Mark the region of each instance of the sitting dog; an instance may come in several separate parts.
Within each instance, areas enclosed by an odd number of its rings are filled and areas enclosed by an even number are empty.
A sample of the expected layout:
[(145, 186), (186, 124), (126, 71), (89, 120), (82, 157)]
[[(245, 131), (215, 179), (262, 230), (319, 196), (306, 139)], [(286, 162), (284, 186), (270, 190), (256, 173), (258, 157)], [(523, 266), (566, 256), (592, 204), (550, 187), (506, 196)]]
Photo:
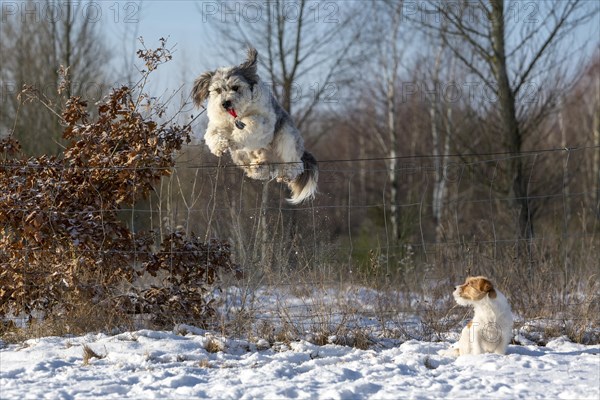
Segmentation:
[(457, 286), (453, 294), (455, 300), (459, 305), (474, 307), (474, 317), (462, 330), (458, 344), (443, 354), (456, 356), (470, 354), (494, 353), (499, 354), (505, 354), (512, 337), (513, 318), (510, 306), (506, 298), (499, 290), (495, 289), (490, 280), (481, 276), (467, 278), (464, 284)]
[(226, 151), (230, 152), (233, 162), (244, 169), (247, 176), (253, 179), (263, 180), (276, 179), (287, 184), (292, 193), (289, 203), (298, 204), (305, 200), (314, 198), (317, 187), (318, 169), (316, 159), (305, 150), (303, 140), (289, 115), (276, 100), (268, 87), (257, 75), (257, 50), (250, 47), (246, 62), (234, 67), (223, 67), (216, 70), (203, 73), (195, 80), (192, 92), (193, 100), (199, 108), (208, 97), (207, 113), (209, 120), (204, 139), (212, 154), (221, 157)]

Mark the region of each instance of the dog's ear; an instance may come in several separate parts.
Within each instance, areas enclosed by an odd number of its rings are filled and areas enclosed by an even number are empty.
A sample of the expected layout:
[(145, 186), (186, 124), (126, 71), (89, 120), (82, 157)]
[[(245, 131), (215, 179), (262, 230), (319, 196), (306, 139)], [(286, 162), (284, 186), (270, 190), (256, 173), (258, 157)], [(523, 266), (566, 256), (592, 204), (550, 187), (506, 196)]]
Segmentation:
[(209, 93), (209, 88), (211, 80), (215, 73), (214, 71), (208, 71), (200, 75), (194, 82), (192, 93), (193, 100), (197, 107), (200, 107), (203, 103), (208, 97)]
[(480, 290), (485, 293), (487, 293), (490, 298), (496, 298), (497, 295), (492, 283), (487, 279), (485, 278), (481, 278), (480, 284), (481, 288)]
[(236, 68), (236, 72), (242, 76), (246, 81), (252, 85), (256, 84), (258, 80), (257, 69), (257, 63), (258, 53), (256, 49), (250, 46), (248, 49), (246, 61)]

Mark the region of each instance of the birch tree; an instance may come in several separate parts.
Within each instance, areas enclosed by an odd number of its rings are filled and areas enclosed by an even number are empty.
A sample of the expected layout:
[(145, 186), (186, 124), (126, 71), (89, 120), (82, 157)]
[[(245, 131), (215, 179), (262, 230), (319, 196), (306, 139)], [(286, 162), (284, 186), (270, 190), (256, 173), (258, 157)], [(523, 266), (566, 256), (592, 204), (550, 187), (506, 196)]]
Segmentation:
[(385, 4), (389, 9), (391, 17), (389, 21), (390, 34), (379, 49), (379, 55), (383, 68), (383, 72), (385, 80), (385, 94), (387, 130), (389, 145), (388, 151), (389, 163), (390, 211), (390, 221), (393, 239), (398, 240), (400, 236), (400, 219), (398, 203), (398, 186), (397, 164), (398, 134), (396, 116), (398, 95), (397, 91), (399, 70), (401, 59), (401, 52), (398, 46), (401, 23), (401, 18), (402, 2), (395, 3), (389, 2)]
[[(431, 123), (432, 151), (436, 165), (436, 171), (432, 195), (432, 213), (435, 227), (436, 241), (440, 241), (443, 235), (443, 226), (444, 204), (447, 192), (447, 182), (445, 174), (445, 168), (447, 164), (452, 134), (452, 109), (451, 105), (444, 104), (441, 88), (442, 58), (444, 54), (444, 46), (440, 45), (436, 56), (431, 78), (431, 82), (434, 88), (436, 95), (434, 98), (429, 100), (429, 111)], [(450, 70), (449, 77), (450, 81), (454, 81), (454, 58), (450, 63)], [(445, 122), (443, 114), (445, 111)]]
[[(16, 10), (4, 7), (1, 30), (2, 40), (0, 47), (0, 78), (2, 82), (2, 101), (0, 105), (0, 128), (20, 139), (24, 151), (29, 154), (55, 153), (60, 147), (60, 127), (56, 115), (62, 107), (57, 91), (61, 79), (58, 72), (60, 67), (68, 68), (69, 80), (63, 83), (64, 96), (79, 95), (96, 100), (100, 97), (104, 81), (103, 69), (109, 58), (107, 48), (101, 38), (100, 25), (96, 15), (91, 12), (84, 12), (84, 8), (93, 3), (60, 3), (49, 0), (38, 2), (28, 0), (24, 3), (16, 5)], [(40, 97), (44, 98), (51, 110), (46, 109), (38, 103), (24, 103), (24, 99), (18, 95), (24, 85), (31, 85)], [(18, 13), (20, 8), (31, 11), (25, 14)]]
[(401, 237), (399, 197), (398, 154), (398, 145), (400, 133), (396, 116), (400, 100), (399, 79), (404, 47), (401, 35), (403, 26), (403, 1), (386, 1), (382, 2), (372, 1), (371, 24), (376, 65), (373, 67), (376, 80), (373, 96), (378, 99), (384, 99), (380, 102), (383, 112), (384, 124), (376, 124), (374, 129), (379, 144), (385, 153), (387, 160), (389, 194), (388, 198), (389, 206), (389, 222), (392, 241), (398, 241)]
[[(480, 80), (482, 87), (498, 99), (486, 111), (493, 120), (488, 122), (491, 134), (501, 138), (501, 144), (510, 155), (506, 172), (507, 179), (505, 188), (513, 200), (513, 205), (517, 213), (517, 229), (519, 238), (529, 241), (534, 237), (534, 219), (535, 213), (529, 193), (528, 176), (522, 155), (526, 139), (533, 135), (542, 120), (555, 110), (558, 97), (569, 85), (576, 73), (568, 69), (569, 61), (573, 60), (579, 49), (568, 48), (568, 41), (576, 28), (590, 19), (597, 11), (597, 7), (579, 0), (531, 3), (532, 9), (524, 9), (523, 3), (500, 0), (490, 0), (477, 3), (466, 1), (452, 3), (430, 2), (426, 5), (429, 15), (424, 10), (418, 23), (431, 29), (443, 30), (442, 41), (469, 71)], [(523, 101), (525, 97), (535, 101)]]

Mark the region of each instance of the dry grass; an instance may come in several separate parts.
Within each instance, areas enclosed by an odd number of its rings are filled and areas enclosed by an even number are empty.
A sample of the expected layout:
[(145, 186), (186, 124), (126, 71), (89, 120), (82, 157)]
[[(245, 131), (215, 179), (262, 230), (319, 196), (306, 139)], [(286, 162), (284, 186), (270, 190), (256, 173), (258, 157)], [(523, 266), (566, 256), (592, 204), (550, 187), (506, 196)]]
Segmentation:
[(258, 283), (248, 280), (243, 282), (254, 295), (240, 297), (242, 311), (229, 324), (222, 322), (221, 333), (264, 339), (271, 343), (287, 343), (303, 339), (319, 345), (332, 343), (369, 349), (380, 338), (389, 338), (401, 341), (412, 339), (433, 341), (448, 340), (450, 332), (460, 332), (465, 320), (470, 318), (472, 310), (456, 305), (451, 294), (455, 284), (462, 282), (467, 274), (489, 276), (510, 301), (515, 315), (515, 331), (541, 344), (551, 338), (565, 335), (577, 343), (600, 343), (600, 321), (600, 287), (595, 269), (596, 257), (600, 258), (600, 250), (571, 244), (569, 250), (569, 265), (565, 264), (561, 249), (566, 244), (548, 240), (539, 240), (535, 245), (529, 258), (519, 261), (513, 245), (490, 245), (474, 249), (466, 245), (441, 247), (443, 252), (425, 260), (416, 253), (412, 259), (405, 259), (404, 269), (392, 274), (370, 273), (382, 268), (364, 268), (365, 273), (349, 277), (342, 274), (332, 274), (331, 269), (319, 268), (281, 271), (267, 276)]
[[(516, 317), (515, 330), (536, 343), (544, 344), (551, 338), (565, 335), (576, 343), (600, 343), (600, 285), (595, 268), (600, 251), (589, 245), (561, 243), (550, 240), (537, 242), (528, 264), (519, 263), (511, 247), (479, 248), (476, 252), (465, 247), (446, 247), (441, 257), (425, 261), (416, 254), (401, 270), (389, 275), (370, 273), (377, 268), (364, 268), (365, 273), (348, 277), (330, 268), (319, 267), (282, 271), (270, 275), (257, 273), (231, 282), (238, 290), (223, 292), (221, 312), (209, 328), (226, 337), (245, 337), (254, 342), (263, 339), (271, 346), (277, 344), (285, 346), (294, 341), (307, 340), (320, 345), (337, 344), (370, 349), (381, 337), (401, 341), (412, 339), (436, 341), (448, 339), (448, 332), (459, 332), (465, 319), (470, 317), (470, 309), (456, 306), (451, 295), (453, 285), (462, 281), (467, 273), (488, 275), (509, 299)], [(24, 329), (9, 323), (4, 324), (0, 333), (4, 342), (18, 342), (28, 338), (52, 335), (81, 334), (93, 331), (122, 331), (140, 327), (128, 316), (97, 304), (82, 303), (71, 311), (39, 321), (35, 320)], [(215, 353), (226, 350), (223, 342), (211, 336), (205, 344), (207, 352)], [(567, 252), (559, 250), (566, 245), (570, 246)], [(566, 263), (564, 253), (570, 254)]]
[(95, 303), (83, 298), (71, 301), (75, 306), (71, 309), (57, 314), (51, 314), (38, 318), (31, 319), (29, 323), (16, 324), (10, 321), (0, 326), (0, 337), (8, 343), (17, 343), (32, 338), (51, 336), (82, 335), (91, 332), (102, 332), (125, 331), (134, 329), (137, 325), (132, 315), (124, 313), (120, 310), (103, 306), (103, 303)]
[(210, 353), (215, 353), (222, 352), (225, 350), (225, 346), (223, 342), (211, 336), (207, 336), (207, 339), (204, 345), (205, 350)]
[(90, 347), (86, 344), (84, 344), (83, 347), (83, 365), (87, 366), (90, 362), (94, 358), (99, 360), (105, 358), (106, 354), (104, 355), (100, 355), (97, 353)]

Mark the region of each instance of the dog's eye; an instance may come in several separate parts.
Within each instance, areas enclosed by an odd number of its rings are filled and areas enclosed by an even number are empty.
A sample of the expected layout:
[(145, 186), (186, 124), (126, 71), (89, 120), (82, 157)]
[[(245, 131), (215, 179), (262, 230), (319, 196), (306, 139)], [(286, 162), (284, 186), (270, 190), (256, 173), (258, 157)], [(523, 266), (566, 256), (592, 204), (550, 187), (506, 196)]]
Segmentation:
[(236, 86), (232, 86), (231, 89), (232, 90), (235, 92), (237, 92), (239, 90), (239, 86), (235, 85)]
[(214, 90), (217, 94), (221, 94), (222, 93), (222, 89), (220, 88), (215, 88)]

